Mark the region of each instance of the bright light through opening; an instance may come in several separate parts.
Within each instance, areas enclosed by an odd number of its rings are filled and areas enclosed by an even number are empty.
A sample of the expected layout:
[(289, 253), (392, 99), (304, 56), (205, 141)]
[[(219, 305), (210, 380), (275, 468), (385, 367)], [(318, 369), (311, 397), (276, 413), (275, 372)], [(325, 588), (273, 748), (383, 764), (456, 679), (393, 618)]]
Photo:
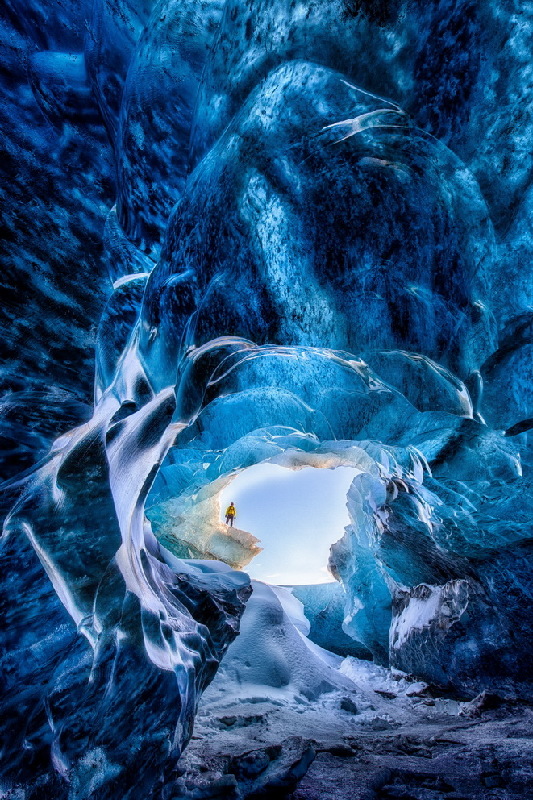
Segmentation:
[(261, 540), (260, 544), (264, 549), (245, 569), (252, 578), (279, 585), (301, 585), (331, 582), (333, 578), (327, 569), (330, 546), (342, 536), (349, 519), (346, 503), (346, 497), (350, 484), (359, 471), (351, 466), (328, 469), (307, 467), (299, 470), (292, 470), (272, 464), (260, 464), (247, 469), (240, 473), (221, 493), (221, 514), (224, 521), (226, 508), (234, 501), (237, 513), (235, 527), (248, 531)]

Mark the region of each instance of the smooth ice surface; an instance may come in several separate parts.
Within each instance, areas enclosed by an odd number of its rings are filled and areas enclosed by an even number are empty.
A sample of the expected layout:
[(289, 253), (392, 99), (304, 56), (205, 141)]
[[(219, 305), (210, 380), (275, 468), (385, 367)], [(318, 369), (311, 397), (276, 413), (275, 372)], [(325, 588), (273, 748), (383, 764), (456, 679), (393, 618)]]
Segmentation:
[(340, 467), (334, 470), (305, 468), (293, 472), (273, 464), (254, 466), (240, 473), (220, 494), (220, 503), (222, 518), (229, 503), (234, 499), (237, 510), (236, 525), (254, 533), (263, 549), (246, 568), (252, 578), (280, 585), (318, 584), (334, 580), (327, 568), (331, 544), (339, 538), (349, 521), (346, 500), (348, 489), (357, 471), (347, 467)]

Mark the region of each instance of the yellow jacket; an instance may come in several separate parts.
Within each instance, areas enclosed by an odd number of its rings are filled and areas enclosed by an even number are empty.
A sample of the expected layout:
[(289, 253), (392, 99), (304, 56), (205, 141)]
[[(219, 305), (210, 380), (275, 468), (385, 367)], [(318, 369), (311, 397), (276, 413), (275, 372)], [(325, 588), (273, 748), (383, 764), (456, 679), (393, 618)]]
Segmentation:
[(226, 516), (233, 517), (237, 516), (236, 515), (236, 510), (234, 505), (232, 504), (227, 508), (226, 512)]

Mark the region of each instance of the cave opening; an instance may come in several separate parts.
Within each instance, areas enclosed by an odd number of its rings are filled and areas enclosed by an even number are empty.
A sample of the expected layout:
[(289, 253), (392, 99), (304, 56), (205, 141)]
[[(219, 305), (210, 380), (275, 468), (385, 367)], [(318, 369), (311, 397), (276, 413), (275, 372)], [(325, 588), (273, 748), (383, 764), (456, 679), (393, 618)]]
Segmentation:
[(354, 467), (319, 468), (307, 466), (297, 469), (263, 462), (243, 470), (225, 487), (220, 496), (220, 509), (221, 521), (225, 521), (225, 511), (233, 500), (236, 507), (235, 527), (249, 532), (258, 538), (263, 549), (245, 569), (253, 579), (284, 586), (313, 585), (333, 582), (334, 578), (327, 568), (330, 546), (340, 538), (350, 521), (346, 501), (348, 490), (354, 478), (360, 471)]

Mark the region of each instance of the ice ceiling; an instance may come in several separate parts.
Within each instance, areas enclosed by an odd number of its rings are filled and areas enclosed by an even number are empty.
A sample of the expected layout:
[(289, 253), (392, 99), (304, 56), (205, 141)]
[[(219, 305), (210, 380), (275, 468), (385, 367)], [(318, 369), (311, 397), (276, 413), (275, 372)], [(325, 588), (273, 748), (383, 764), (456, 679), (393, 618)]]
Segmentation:
[[(3, 412), (7, 438), (3, 572), (4, 759), (12, 782), (66, 798), (151, 796), (173, 780), (178, 756), (191, 735), (197, 702), (235, 636), (252, 587), (242, 569), (259, 550), (253, 535), (228, 530), (218, 521), (219, 495), (241, 470), (266, 462), (287, 467), (357, 467), (348, 495), (349, 526), (331, 549), (329, 567), (345, 591), (345, 631), (381, 664), (395, 666), (449, 690), (472, 695), (483, 685), (522, 696), (531, 690), (531, 479), (530, 467), (532, 307), (530, 205), (532, 105), (521, 94), (528, 78), (527, 14), (511, 3), (435, 2), (197, 1), (100, 0), (51, 9), (45, 0), (32, 0), (20, 21), (16, 4), (8, 2), (3, 27), (11, 32), (4, 113), (15, 107), (7, 151), (16, 187), (5, 197), (10, 289), (32, 274), (22, 315), (15, 300), (7, 309)], [(94, 407), (87, 409), (94, 351), (89, 331), (97, 324)], [(10, 216), (21, 195), (31, 195), (37, 170), (35, 196), (21, 217)]]

